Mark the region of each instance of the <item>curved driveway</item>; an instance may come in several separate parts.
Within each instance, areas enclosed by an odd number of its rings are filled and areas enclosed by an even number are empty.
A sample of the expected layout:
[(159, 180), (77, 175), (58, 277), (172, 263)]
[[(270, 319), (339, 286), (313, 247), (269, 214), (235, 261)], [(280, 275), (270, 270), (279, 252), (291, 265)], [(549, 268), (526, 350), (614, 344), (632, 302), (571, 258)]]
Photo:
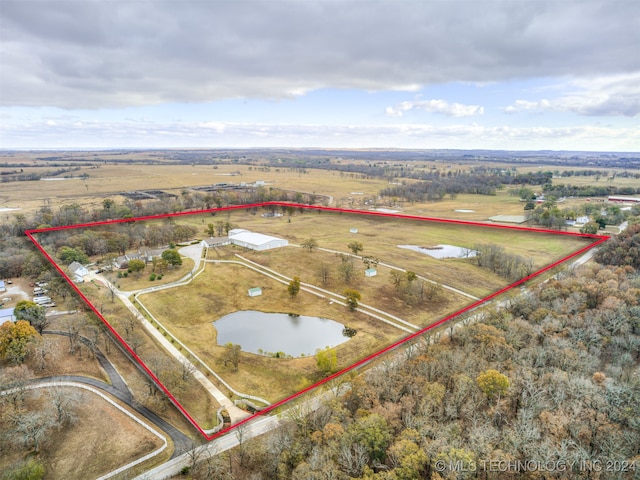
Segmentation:
[[(69, 381), (86, 384), (102, 390), (117, 398), (162, 430), (171, 438), (174, 444), (174, 451), (171, 458), (178, 456), (187, 451), (193, 448), (194, 441), (185, 435), (176, 428), (161, 418), (152, 411), (141, 405), (133, 399), (133, 396), (125, 381), (112, 364), (97, 347), (93, 348), (98, 361), (109, 377), (110, 385), (102, 381), (89, 377), (70, 375), (64, 375), (40, 378), (33, 382), (37, 383), (40, 381)], [(51, 331), (44, 331), (43, 334), (53, 334), (69, 336), (67, 332)], [(85, 337), (79, 337), (83, 343), (89, 343)]]

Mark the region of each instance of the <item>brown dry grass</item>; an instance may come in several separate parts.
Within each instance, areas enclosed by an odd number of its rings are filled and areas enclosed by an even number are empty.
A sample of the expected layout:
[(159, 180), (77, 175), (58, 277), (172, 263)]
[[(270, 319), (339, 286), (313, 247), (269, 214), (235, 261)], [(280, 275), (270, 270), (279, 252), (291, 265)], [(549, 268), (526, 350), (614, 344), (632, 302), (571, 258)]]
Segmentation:
[[(268, 312), (287, 312), (331, 318), (356, 328), (361, 334), (351, 341), (339, 347), (341, 366), (345, 366), (387, 345), (404, 334), (358, 314), (349, 314), (345, 309), (309, 294), (302, 294), (293, 302), (289, 297), (285, 285), (243, 267), (209, 263), (205, 272), (190, 285), (143, 296), (142, 301), (165, 326), (216, 371), (221, 370), (224, 377), (237, 389), (276, 400), (295, 392), (304, 381), (319, 379), (314, 360), (307, 358), (281, 360), (243, 353), (240, 369), (237, 373), (221, 366), (222, 347), (218, 346), (212, 321), (234, 311), (253, 309)], [(357, 239), (365, 246), (363, 254), (372, 255), (384, 262), (413, 271), (429, 279), (455, 287), (481, 298), (507, 285), (505, 280), (475, 265), (472, 259), (437, 260), (425, 255), (397, 248), (400, 243), (427, 246), (445, 243), (472, 248), (476, 243), (494, 243), (505, 247), (506, 252), (534, 258), (538, 269), (585, 245), (584, 240), (564, 236), (430, 222), (419, 220), (307, 211), (284, 217), (266, 218), (248, 211), (223, 212), (218, 218), (231, 221), (235, 226), (284, 237), (296, 245), (313, 236), (322, 247), (348, 253), (348, 243)], [(341, 261), (336, 254), (318, 250), (311, 253), (291, 245), (283, 249), (255, 252), (237, 247), (225, 247), (209, 252), (212, 259), (233, 259), (237, 251), (247, 258), (290, 277), (297, 276), (304, 282), (319, 285), (318, 272), (321, 263), (329, 264), (332, 271), (330, 281), (326, 288), (340, 294), (347, 286), (357, 288), (363, 295), (362, 302), (424, 327), (471, 302), (468, 298), (444, 290), (440, 301), (411, 306), (405, 304), (390, 284), (390, 269), (380, 265), (378, 277), (365, 278), (363, 262), (355, 260), (357, 275), (352, 285), (346, 285), (340, 277), (337, 268)], [(245, 292), (253, 286), (262, 286), (263, 297), (249, 298)], [(195, 215), (178, 220), (195, 225), (203, 224), (203, 216)], [(349, 232), (352, 227), (359, 229), (356, 235)]]
[[(96, 478), (155, 450), (161, 446), (162, 441), (157, 437), (100, 397), (90, 392), (70, 387), (57, 387), (80, 392), (81, 399), (76, 405), (73, 423), (61, 429), (51, 429), (42, 447), (39, 457), (45, 466), (46, 479), (77, 479)], [(9, 452), (5, 451), (0, 458), (0, 471), (25, 456), (27, 450), (16, 449)], [(39, 409), (46, 398), (43, 394), (46, 389), (38, 389), (33, 399), (28, 402), (29, 409)], [(168, 459), (169, 453), (162, 453), (159, 459)]]
[[(496, 228), (459, 225), (408, 219), (309, 211), (289, 217), (264, 218), (246, 211), (235, 211), (227, 215), (230, 221), (239, 227), (288, 239), (290, 243), (299, 244), (312, 237), (316, 239), (320, 247), (348, 253), (348, 244), (356, 240), (364, 245), (363, 255), (373, 255), (383, 262), (413, 271), (435, 281), (449, 285), (479, 297), (485, 296), (506, 284), (505, 280), (474, 265), (473, 260), (455, 259), (438, 260), (423, 254), (397, 248), (397, 245), (406, 244), (425, 246), (448, 244), (471, 248), (480, 243), (486, 244), (491, 243), (504, 247), (506, 252), (535, 259), (535, 265), (539, 268), (558, 260), (588, 243), (585, 239), (567, 236)], [(278, 258), (273, 263), (286, 274), (287, 265), (293, 263), (302, 269), (312, 257), (303, 255), (303, 251), (293, 254), (275, 250), (260, 254), (269, 265), (269, 257)], [(293, 275), (299, 275), (304, 280), (303, 272), (288, 271)], [(350, 234), (350, 228), (358, 228), (358, 234)], [(388, 282), (388, 273), (383, 276)], [(295, 259), (305, 259), (301, 263)]]
[[(237, 390), (262, 396), (273, 401), (296, 392), (305, 379), (314, 380), (319, 379), (314, 358), (281, 359), (247, 353), (242, 354), (238, 373), (221, 365), (220, 359), (224, 348), (217, 345), (216, 331), (211, 322), (229, 313), (240, 310), (257, 310), (265, 312), (278, 312), (317, 316), (335, 320), (358, 330), (357, 336), (337, 348), (340, 365), (344, 367), (400, 337), (405, 333), (362, 314), (349, 312), (344, 306), (334, 304), (302, 291), (293, 301), (288, 295), (287, 286), (240, 266), (221, 264), (208, 264), (204, 273), (188, 286), (157, 293), (143, 295), (141, 299), (150, 311), (173, 333), (188, 346), (214, 370), (218, 372)], [(260, 284), (264, 293), (261, 297), (247, 297), (246, 289)]]
[[(204, 429), (215, 426), (215, 413), (219, 405), (198, 382), (191, 378), (178, 389), (171, 389), (172, 393), (176, 398), (189, 412)], [(122, 337), (127, 341), (127, 335), (125, 329), (125, 320), (131, 318), (131, 314), (125, 306), (118, 300), (110, 302), (110, 294), (106, 287), (93, 283), (83, 283), (80, 287), (84, 294), (93, 302), (98, 301), (103, 316)], [(153, 371), (155, 366), (163, 362), (167, 365), (171, 365), (171, 370), (175, 372), (181, 371), (181, 366), (176, 359), (161, 347), (145, 328), (138, 324), (134, 329), (141, 343), (136, 352), (146, 365)], [(149, 408), (156, 410), (168, 407), (162, 398), (146, 397), (142, 401), (149, 403)], [(158, 371), (153, 372), (158, 375)]]

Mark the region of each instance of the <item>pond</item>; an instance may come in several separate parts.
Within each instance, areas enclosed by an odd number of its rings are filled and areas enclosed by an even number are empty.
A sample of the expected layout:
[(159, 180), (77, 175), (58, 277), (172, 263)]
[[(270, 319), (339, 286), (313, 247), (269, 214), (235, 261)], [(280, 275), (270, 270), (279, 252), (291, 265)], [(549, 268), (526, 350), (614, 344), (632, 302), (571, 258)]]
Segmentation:
[(423, 253), (435, 258), (441, 259), (446, 258), (469, 258), (477, 256), (477, 251), (462, 247), (452, 245), (448, 245), (438, 245), (430, 247), (421, 247), (413, 245), (398, 245), (399, 248), (407, 249), (421, 253)]
[(343, 334), (344, 325), (329, 319), (316, 317), (302, 316), (294, 316), (282, 313), (268, 313), (257, 311), (238, 311), (223, 317), (213, 323), (218, 333), (218, 344), (223, 345), (230, 342), (241, 346), (242, 351), (254, 353), (272, 355), (279, 351), (294, 357), (314, 355), (317, 349), (336, 346), (348, 340)]

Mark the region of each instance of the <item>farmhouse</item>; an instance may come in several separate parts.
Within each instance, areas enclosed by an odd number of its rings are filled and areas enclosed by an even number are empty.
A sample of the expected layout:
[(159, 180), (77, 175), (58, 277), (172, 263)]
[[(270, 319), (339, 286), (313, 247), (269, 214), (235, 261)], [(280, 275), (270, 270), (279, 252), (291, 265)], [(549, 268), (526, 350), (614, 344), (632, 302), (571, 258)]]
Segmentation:
[(254, 250), (260, 251), (283, 247), (288, 245), (288, 240), (283, 239), (249, 231), (244, 229), (231, 229), (228, 234), (229, 240), (231, 244)]
[(84, 281), (83, 276), (88, 275), (89, 273), (88, 269), (84, 266), (78, 262), (74, 261), (67, 268), (71, 275), (72, 279), (75, 283), (81, 283)]
[(213, 248), (230, 244), (229, 238), (227, 237), (212, 237), (204, 239), (203, 239), (201, 243), (204, 248)]
[(145, 248), (146, 249), (141, 249), (136, 253), (130, 253), (123, 255), (119, 256), (113, 260), (113, 266), (119, 269), (123, 268), (127, 265), (129, 261), (134, 260), (141, 260), (147, 263), (151, 263), (154, 258), (159, 258), (163, 252), (166, 248), (155, 249), (151, 249)]

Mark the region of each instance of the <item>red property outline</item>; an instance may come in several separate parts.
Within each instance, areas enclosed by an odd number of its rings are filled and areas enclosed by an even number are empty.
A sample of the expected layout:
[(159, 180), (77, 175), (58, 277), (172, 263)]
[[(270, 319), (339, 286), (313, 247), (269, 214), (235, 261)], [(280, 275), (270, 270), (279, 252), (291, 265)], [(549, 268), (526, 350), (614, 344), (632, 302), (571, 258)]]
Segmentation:
[[(547, 271), (583, 253), (608, 240), (610, 236), (569, 232), (508, 225), (499, 225), (480, 222), (416, 216), (401, 214), (306, 205), (284, 202), (263, 202), (263, 203), (239, 205), (203, 210), (182, 212), (96, 222), (65, 226), (26, 230), (25, 234), (103, 323), (140, 366), (206, 440), (212, 440), (257, 417), (266, 414), (311, 390), (316, 388), (345, 373), (365, 364), (391, 350), (445, 323), (453, 318), (471, 310)], [(234, 210), (242, 210), (257, 207), (289, 207), (301, 209), (406, 219), (417, 221), (425, 221), (490, 228), (495, 228), (580, 237), (596, 240), (594, 242), (539, 270), (447, 316), (416, 332), (411, 334), (296, 393), (271, 405), (256, 413), (212, 435), (208, 435), (146, 365), (85, 295), (79, 289), (62, 269), (40, 244), (33, 235), (47, 232), (120, 223), (127, 223), (140, 221)]]

